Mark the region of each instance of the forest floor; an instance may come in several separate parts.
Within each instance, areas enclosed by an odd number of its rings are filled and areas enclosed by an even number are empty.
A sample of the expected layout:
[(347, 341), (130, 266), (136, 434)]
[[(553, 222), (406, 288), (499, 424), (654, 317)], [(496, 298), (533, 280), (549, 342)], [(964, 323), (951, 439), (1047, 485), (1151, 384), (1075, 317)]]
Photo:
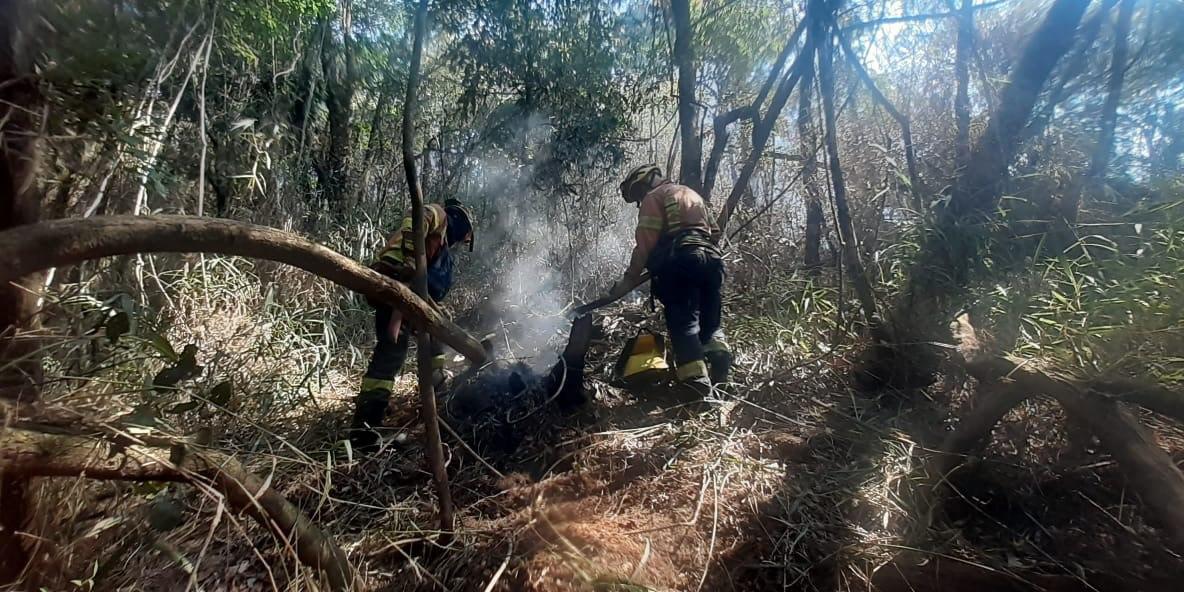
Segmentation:
[[(660, 387), (628, 391), (607, 384), (618, 346), (648, 315), (636, 307), (615, 309), (599, 322), (585, 377), (592, 397), (586, 408), (568, 414), (549, 408), (507, 411), (497, 425), (450, 425), (465, 442), (445, 432), (446, 453), (458, 515), (458, 538), (447, 545), (437, 544), (435, 496), (423, 457), (413, 374), (402, 375), (388, 422), (398, 433), (381, 452), (362, 460), (341, 449), (357, 379), (342, 372), (309, 404), (275, 421), (291, 428), (276, 435), (291, 448), (261, 452), (259, 434), (249, 425), (225, 436), (240, 442), (251, 467), (337, 539), (368, 583), (378, 590), (913, 590), (942, 589), (1159, 590), (1170, 586), (1173, 574), (1184, 573), (1184, 559), (1166, 550), (1109, 457), (1098, 452), (1090, 441), (1066, 432), (1056, 407), (1036, 401), (1020, 406), (997, 427), (985, 454), (954, 475), (949, 500), (941, 510), (927, 507), (925, 463), (966, 403), (973, 381), (952, 373), (925, 391), (868, 395), (848, 385), (850, 359), (840, 351), (784, 366), (741, 352), (734, 385), (716, 401), (687, 401)], [(313, 580), (265, 530), (224, 517), (221, 506), (192, 491), (183, 500), (195, 517), (155, 545), (156, 551), (119, 556), (119, 573), (97, 588), (176, 590), (179, 581), (201, 590), (310, 589)], [(97, 484), (89, 489), (88, 529), (123, 510), (128, 490)], [(114, 544), (99, 533), (74, 554), (93, 554), (95, 571), (112, 569), (102, 550)], [(1169, 425), (1155, 426), (1176, 461), (1184, 460), (1184, 432)]]

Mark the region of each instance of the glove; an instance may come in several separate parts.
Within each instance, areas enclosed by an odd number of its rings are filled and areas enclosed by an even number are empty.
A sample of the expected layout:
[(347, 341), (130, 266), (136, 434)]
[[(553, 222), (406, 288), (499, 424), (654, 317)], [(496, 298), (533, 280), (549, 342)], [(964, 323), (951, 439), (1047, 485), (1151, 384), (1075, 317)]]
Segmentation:
[(451, 377), (451, 373), (442, 368), (436, 368), (432, 370), (432, 377), (433, 389), (437, 392), (443, 391), (448, 381)]

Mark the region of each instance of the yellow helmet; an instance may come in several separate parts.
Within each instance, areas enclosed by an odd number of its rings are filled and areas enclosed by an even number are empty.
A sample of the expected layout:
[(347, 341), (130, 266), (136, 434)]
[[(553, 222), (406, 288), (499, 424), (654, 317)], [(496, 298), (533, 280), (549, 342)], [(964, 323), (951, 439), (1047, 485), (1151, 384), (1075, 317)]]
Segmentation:
[[(620, 186), (623, 199), (628, 203), (634, 203), (640, 201), (652, 186), (655, 179), (659, 179), (663, 177), (661, 169), (656, 164), (645, 164), (632, 169), (625, 177)], [(642, 191), (635, 192), (635, 187), (640, 184), (646, 189)]]

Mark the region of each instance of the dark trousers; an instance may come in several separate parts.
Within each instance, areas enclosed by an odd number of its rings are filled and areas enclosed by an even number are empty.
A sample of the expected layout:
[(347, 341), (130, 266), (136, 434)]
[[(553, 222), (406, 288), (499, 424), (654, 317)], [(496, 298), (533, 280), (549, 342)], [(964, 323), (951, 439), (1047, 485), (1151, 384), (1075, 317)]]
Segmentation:
[(674, 251), (662, 267), (655, 286), (655, 295), (664, 305), (666, 323), (677, 367), (681, 378), (686, 369), (704, 360), (704, 347), (715, 342), (723, 343), (721, 324), (724, 267), (721, 259), (702, 248), (692, 247)]
[[(393, 312), (392, 308), (384, 305), (375, 306), (375, 325), (376, 343), (361, 386), (353, 422), (353, 428), (381, 426), (393, 387), (394, 380), (400, 372), (406, 360), (412, 335), (410, 328), (404, 322), (397, 336), (391, 337), (389, 330), (389, 326)], [(433, 355), (443, 354), (442, 347), (433, 342)]]

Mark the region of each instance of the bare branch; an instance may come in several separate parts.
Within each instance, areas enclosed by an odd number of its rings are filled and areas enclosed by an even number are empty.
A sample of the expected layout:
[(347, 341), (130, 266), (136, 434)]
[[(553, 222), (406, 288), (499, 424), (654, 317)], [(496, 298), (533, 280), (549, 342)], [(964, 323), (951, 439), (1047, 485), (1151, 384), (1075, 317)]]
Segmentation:
[(235, 221), (184, 216), (109, 216), (86, 219), (62, 219), (0, 231), (0, 250), (6, 257), (5, 265), (0, 268), (0, 282), (7, 282), (50, 267), (60, 267), (98, 258), (139, 253), (182, 252), (206, 252), (266, 259), (297, 267), (378, 301), (390, 304), (402, 311), (415, 326), (421, 327), (477, 364), (485, 363), (486, 353), (478, 341), (444, 317), (404, 286), (328, 248), (284, 231)]
[(13, 476), (80, 477), (116, 480), (202, 483), (222, 493), (231, 508), (248, 514), (292, 548), (301, 562), (323, 573), (332, 590), (347, 590), (356, 584), (354, 572), (343, 551), (299, 510), (289, 502), (273, 487), (247, 470), (234, 458), (221, 453), (178, 445), (173, 448), (183, 452), (178, 463), (162, 458), (159, 452), (140, 446), (120, 447), (108, 442), (77, 436), (50, 435), (31, 431), (8, 429), (0, 441), (0, 473)]

